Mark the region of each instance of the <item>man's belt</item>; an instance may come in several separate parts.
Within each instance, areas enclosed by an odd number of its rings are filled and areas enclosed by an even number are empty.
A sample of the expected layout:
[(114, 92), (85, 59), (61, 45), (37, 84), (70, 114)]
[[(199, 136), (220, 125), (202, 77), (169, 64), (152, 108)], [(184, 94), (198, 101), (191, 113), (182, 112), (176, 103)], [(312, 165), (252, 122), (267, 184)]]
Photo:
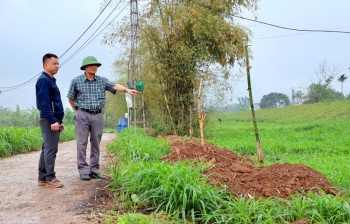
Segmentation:
[(91, 109), (78, 108), (78, 110), (79, 110), (90, 113), (91, 114), (98, 114), (102, 112), (102, 110), (100, 109), (93, 110)]

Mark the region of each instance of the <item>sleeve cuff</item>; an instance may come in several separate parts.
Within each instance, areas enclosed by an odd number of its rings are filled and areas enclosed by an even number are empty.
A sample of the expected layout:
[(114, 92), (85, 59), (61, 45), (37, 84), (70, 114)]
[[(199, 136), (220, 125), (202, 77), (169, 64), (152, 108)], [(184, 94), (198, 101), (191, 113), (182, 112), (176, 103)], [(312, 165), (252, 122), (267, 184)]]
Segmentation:
[(52, 117), (48, 118), (48, 119), (51, 125), (52, 124), (53, 124), (57, 122), (56, 118)]

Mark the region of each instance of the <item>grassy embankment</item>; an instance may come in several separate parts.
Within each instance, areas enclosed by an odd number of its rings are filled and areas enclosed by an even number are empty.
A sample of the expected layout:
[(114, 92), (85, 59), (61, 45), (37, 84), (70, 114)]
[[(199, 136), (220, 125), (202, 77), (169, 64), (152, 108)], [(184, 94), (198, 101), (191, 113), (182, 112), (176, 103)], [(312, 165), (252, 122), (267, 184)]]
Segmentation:
[[(259, 132), (267, 165), (274, 163), (299, 163), (307, 165), (322, 173), (334, 184), (345, 189), (350, 193), (350, 163), (348, 162), (350, 158), (350, 101), (341, 101), (337, 102), (297, 106), (275, 109), (267, 109), (256, 111)], [(253, 130), (253, 125), (250, 111), (246, 112), (230, 113), (211, 116), (211, 122), (207, 126), (207, 140), (212, 142), (221, 147), (230, 149), (242, 155), (255, 155), (256, 151), (255, 136)], [(221, 123), (216, 120), (219, 118), (223, 121)]]
[[(194, 166), (192, 162), (185, 162), (170, 164), (157, 160), (171, 151), (166, 141), (145, 136), (141, 134), (131, 135), (127, 131), (123, 131), (116, 142), (109, 146), (110, 151), (117, 154), (120, 161), (110, 167), (113, 188), (120, 207), (124, 209), (129, 209), (131, 213), (118, 216), (115, 212), (111, 212), (106, 217), (106, 222), (111, 223), (117, 218), (119, 223), (180, 223), (191, 221), (203, 223), (287, 223), (296, 221), (304, 217), (310, 219), (312, 223), (349, 223), (350, 219), (349, 196), (311, 195), (307, 197), (295, 196), (290, 200), (276, 198), (260, 199), (235, 198), (224, 188), (218, 189), (206, 184), (206, 177), (200, 173), (208, 165), (202, 164)], [(350, 192), (349, 163), (349, 142), (348, 138), (349, 126), (347, 111), (350, 107), (349, 101), (329, 103), (257, 111), (258, 125), (265, 155), (267, 165), (274, 163), (301, 163), (309, 166), (324, 174), (333, 183), (344, 190), (345, 194)], [(206, 126), (205, 136), (207, 141), (211, 141), (220, 146), (234, 151), (239, 154), (255, 157), (256, 149), (253, 127), (249, 112), (242, 113), (222, 114), (212, 116)], [(154, 212), (150, 216), (134, 213), (138, 208), (149, 209)], [(222, 121), (218, 122), (219, 117)]]

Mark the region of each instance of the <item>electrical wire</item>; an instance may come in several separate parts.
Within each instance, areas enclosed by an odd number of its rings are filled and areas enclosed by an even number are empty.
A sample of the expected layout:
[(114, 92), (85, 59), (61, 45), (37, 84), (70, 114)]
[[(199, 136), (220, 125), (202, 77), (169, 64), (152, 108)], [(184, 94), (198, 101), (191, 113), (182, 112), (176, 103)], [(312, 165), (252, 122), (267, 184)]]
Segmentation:
[[(98, 15), (85, 31), (81, 34), (79, 38), (65, 51), (59, 58), (63, 57), (81, 38), (90, 28), (100, 16), (112, 1), (113, 0), (110, 0)], [(5, 92), (7, 92), (13, 90), (17, 88), (25, 85), (28, 84), (32, 83), (33, 80), (38, 77), (41, 73), (41, 72), (39, 73), (27, 81), (17, 85), (5, 87), (0, 87), (0, 89), (5, 89), (7, 90), (0, 91), (0, 93)]]
[[(272, 36), (268, 37), (254, 38), (252, 38), (256, 40), (263, 39), (271, 39), (283, 37), (293, 36), (302, 35), (313, 33), (315, 32), (306, 32), (304, 33), (298, 33), (286, 35)], [(333, 30), (338, 29), (349, 28), (350, 26), (345, 26), (347, 27), (343, 27), (328, 29), (329, 30)]]
[(90, 28), (100, 16), (108, 6), (111, 2), (113, 0), (110, 0), (107, 4), (102, 10), (99, 14), (95, 19), (89, 26), (72, 45), (58, 58), (60, 59), (62, 57), (75, 45), (81, 38)]
[[(127, 3), (122, 10), (103, 28), (100, 32), (91, 39), (91, 38), (92, 36), (87, 40), (92, 39), (86, 44), (87, 41), (72, 55), (65, 61), (62, 63), (61, 67), (70, 60), (87, 46), (94, 40), (95, 40), (97, 36), (98, 36), (114, 21), (125, 9), (128, 5)], [(35, 78), (42, 74), (41, 71), (40, 73), (26, 82), (15, 86), (9, 87), (0, 87), (1, 88), (9, 88), (9, 89), (1, 91), (0, 92), (1, 95), (1, 92), (6, 92), (14, 90), (19, 88), (20, 87), (28, 86), (36, 81)], [(106, 20), (105, 20), (94, 33), (94, 35), (97, 31), (102, 25)], [(109, 17), (111, 15), (110, 13)], [(85, 44), (85, 46), (83, 46), (84, 44)], [(121, 1), (118, 3), (119, 4)]]
[[(301, 29), (285, 27), (269, 23), (256, 20), (247, 18), (240, 16), (235, 15), (231, 13), (225, 13), (228, 15), (245, 20), (251, 21), (253, 22), (262, 24), (274, 27), (276, 28), (288, 30), (302, 32), (318, 32), (331, 33), (335, 33), (350, 34), (350, 31), (343, 31), (325, 30), (317, 30), (305, 29)], [(222, 11), (214, 9), (210, 7), (197, 2), (195, 2), (195, 4), (208, 9), (214, 11), (222, 13)]]
[[(94, 35), (101, 27), (111, 15), (117, 8), (122, 1), (123, 0), (120, 0), (116, 6), (112, 11), (100, 25), (84, 43), (72, 54), (69, 58), (62, 62), (61, 66), (62, 66), (72, 59), (76, 55), (90, 43), (91, 43), (91, 41), (87, 44), (86, 44)], [(110, 25), (113, 20), (118, 16), (119, 16), (121, 12), (126, 8), (124, 7), (120, 13), (118, 13), (116, 17), (112, 20), (111, 21), (102, 31), (109, 25)], [(95, 36), (92, 40), (96, 38), (101, 32)]]
[(80, 50), (79, 51), (78, 53), (77, 51), (77, 54), (85, 48), (87, 46), (95, 39), (96, 39), (96, 37), (100, 35), (114, 20), (123, 12), (128, 5), (127, 3), (120, 13), (117, 14), (110, 22), (110, 23), (105, 26), (95, 37), (91, 40)]
[(17, 85), (6, 87), (0, 87), (2, 89), (10, 89), (8, 90), (0, 91), (1, 92), (6, 92), (18, 87), (20, 87), (24, 85), (33, 81), (37, 77), (41, 74), (42, 74), (41, 72), (37, 74), (37, 75), (25, 82)]

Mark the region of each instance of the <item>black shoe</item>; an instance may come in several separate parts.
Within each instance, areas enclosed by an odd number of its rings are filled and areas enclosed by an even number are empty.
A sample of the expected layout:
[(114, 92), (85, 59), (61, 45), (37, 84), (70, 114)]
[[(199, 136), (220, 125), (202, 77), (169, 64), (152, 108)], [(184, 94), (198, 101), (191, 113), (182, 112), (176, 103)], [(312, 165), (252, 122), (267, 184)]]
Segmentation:
[(103, 179), (107, 178), (98, 172), (94, 173), (96, 172), (91, 172), (90, 177), (91, 175), (91, 178)]
[(90, 176), (87, 174), (80, 174), (80, 179), (83, 180), (90, 180)]

